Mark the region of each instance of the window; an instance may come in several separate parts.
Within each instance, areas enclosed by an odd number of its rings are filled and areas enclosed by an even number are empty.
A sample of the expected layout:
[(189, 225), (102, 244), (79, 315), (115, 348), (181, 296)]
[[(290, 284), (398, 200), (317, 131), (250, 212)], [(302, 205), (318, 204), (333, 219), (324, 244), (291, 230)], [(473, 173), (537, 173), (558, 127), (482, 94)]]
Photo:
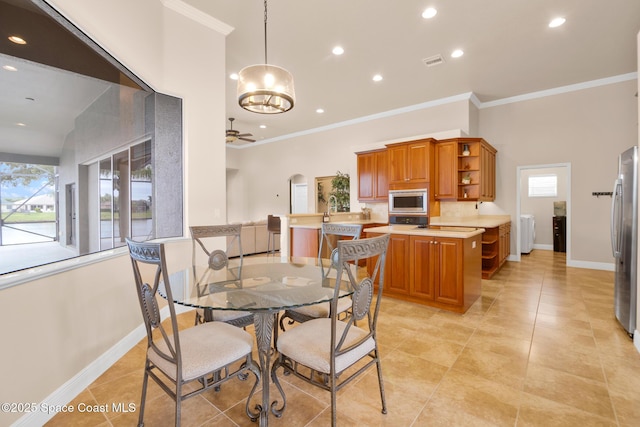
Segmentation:
[(529, 176), (528, 181), (528, 193), (529, 197), (557, 197), (557, 174), (549, 174), (547, 175), (533, 175)]
[(55, 183), (57, 172), (56, 166), (3, 162), (0, 165), (0, 195), (2, 202), (0, 209), (2, 220), (2, 228), (0, 232), (0, 246), (19, 245), (29, 243), (55, 241), (57, 232)]
[[(125, 237), (141, 240), (181, 236), (183, 232), (182, 106), (180, 99), (156, 92), (118, 62), (42, 0), (24, 1), (0, 0), (0, 26), (6, 34), (19, 34), (28, 44), (18, 46), (6, 40), (0, 43), (0, 94), (0, 173), (4, 182), (18, 183), (16, 194), (32, 190), (33, 198), (13, 196), (0, 185), (1, 217), (11, 223), (0, 226), (0, 274), (123, 246)], [(46, 194), (37, 194), (20, 175), (20, 170), (48, 171)], [(8, 235), (18, 232), (30, 238), (20, 244), (30, 244), (28, 251), (9, 244)], [(42, 224), (19, 225), (28, 218), (41, 220)]]
[(99, 162), (100, 214), (100, 250), (104, 250), (125, 245), (124, 237), (130, 237), (135, 240), (148, 240), (153, 237), (152, 218), (152, 205), (151, 142), (147, 141), (131, 147)]

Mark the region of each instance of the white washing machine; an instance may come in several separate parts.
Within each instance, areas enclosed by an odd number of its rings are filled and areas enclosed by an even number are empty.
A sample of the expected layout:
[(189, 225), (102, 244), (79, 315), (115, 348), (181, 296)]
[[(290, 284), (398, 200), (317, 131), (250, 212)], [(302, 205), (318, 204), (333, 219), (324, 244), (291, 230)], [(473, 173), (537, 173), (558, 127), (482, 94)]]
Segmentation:
[(530, 253), (533, 249), (535, 238), (535, 223), (534, 216), (527, 214), (522, 214), (520, 222), (521, 244), (521, 253), (527, 254)]

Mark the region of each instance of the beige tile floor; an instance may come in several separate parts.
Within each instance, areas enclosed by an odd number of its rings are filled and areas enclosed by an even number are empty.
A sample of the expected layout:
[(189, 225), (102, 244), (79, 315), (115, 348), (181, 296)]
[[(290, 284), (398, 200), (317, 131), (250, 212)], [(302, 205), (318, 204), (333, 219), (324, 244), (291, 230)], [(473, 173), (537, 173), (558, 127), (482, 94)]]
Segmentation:
[[(346, 426), (640, 426), (640, 355), (613, 316), (613, 272), (566, 268), (564, 254), (535, 250), (519, 263), (509, 261), (493, 279), (483, 281), (482, 297), (463, 316), (391, 299), (383, 300), (379, 331), (388, 413), (381, 415), (375, 369), (340, 392), (338, 400), (338, 424)], [(249, 383), (232, 380), (218, 393), (203, 394), (184, 402), (182, 422), (184, 426), (254, 426), (243, 413)], [(94, 405), (139, 402), (144, 356), (144, 342), (134, 348), (78, 396), (73, 403), (85, 402)], [(270, 418), (270, 424), (276, 426), (326, 426), (330, 424), (330, 399), (326, 392), (309, 388), (294, 379), (284, 378), (283, 382), (288, 405), (282, 419)], [(110, 413), (57, 414), (46, 426), (136, 426), (137, 413)], [(145, 426), (168, 426), (173, 424), (173, 402), (154, 384), (148, 393), (145, 417)], [(181, 316), (185, 325), (192, 325), (192, 313)]]

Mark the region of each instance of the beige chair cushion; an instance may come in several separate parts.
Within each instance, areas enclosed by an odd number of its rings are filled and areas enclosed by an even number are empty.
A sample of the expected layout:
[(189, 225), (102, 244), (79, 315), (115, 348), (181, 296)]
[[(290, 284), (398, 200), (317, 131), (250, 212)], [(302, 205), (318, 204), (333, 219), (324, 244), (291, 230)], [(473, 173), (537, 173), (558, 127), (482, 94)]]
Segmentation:
[[(189, 381), (211, 372), (218, 370), (226, 365), (242, 358), (252, 352), (253, 337), (244, 330), (222, 322), (209, 322), (180, 331), (180, 342), (182, 354), (182, 375), (184, 381)], [(175, 381), (176, 377), (176, 365), (164, 359), (151, 347), (148, 351), (148, 359), (167, 375)], [(168, 352), (166, 344), (162, 339), (155, 342), (160, 350)]]
[[(324, 303), (321, 303), (307, 306), (299, 307), (291, 310), (311, 317), (318, 318), (328, 318), (330, 310), (330, 305), (329, 301)], [(339, 298), (337, 308), (338, 314), (342, 313), (350, 309), (352, 305), (352, 301), (350, 297)]]
[[(331, 319), (327, 318), (315, 319), (303, 323), (285, 332), (279, 336), (277, 343), (278, 351), (298, 362), (310, 368), (323, 373), (330, 373), (330, 367)], [(372, 336), (362, 344), (350, 351), (336, 358), (336, 373), (340, 372), (352, 365), (375, 348), (375, 343)], [(351, 326), (344, 347), (346, 347), (367, 335), (367, 331)], [(338, 321), (336, 329), (339, 337), (346, 327), (346, 322)]]

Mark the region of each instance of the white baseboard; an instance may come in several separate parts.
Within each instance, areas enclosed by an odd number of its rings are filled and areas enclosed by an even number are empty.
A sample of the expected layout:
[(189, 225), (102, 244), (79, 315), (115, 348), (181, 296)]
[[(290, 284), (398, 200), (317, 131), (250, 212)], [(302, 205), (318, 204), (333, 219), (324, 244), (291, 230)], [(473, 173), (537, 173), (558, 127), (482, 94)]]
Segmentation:
[(640, 332), (636, 329), (634, 332), (633, 342), (636, 349), (640, 354)]
[[(130, 333), (86, 367), (39, 403), (38, 407), (57, 405), (63, 406), (69, 404), (74, 398), (91, 384), (146, 336), (145, 324), (141, 324)], [(57, 414), (39, 411), (27, 413), (11, 425), (11, 427), (28, 427), (38, 425), (43, 425)], [(193, 310), (193, 308), (176, 305), (176, 313), (180, 313)], [(169, 316), (169, 312), (168, 307), (164, 307), (161, 311), (161, 318), (164, 319)]]
[(567, 260), (567, 266), (572, 267), (590, 269), (598, 270), (613, 271), (615, 267), (613, 263), (592, 262), (588, 261)]
[[(585, 261), (567, 259), (566, 264), (569, 268), (570, 267), (599, 270), (610, 271), (614, 271), (616, 266), (612, 263), (608, 263)], [(534, 249), (543, 250), (553, 250), (553, 245), (534, 245)], [(507, 260), (517, 262), (519, 261), (518, 257), (514, 254), (510, 254)], [(523, 254), (520, 256), (526, 256), (529, 254)]]
[(553, 244), (534, 244), (533, 247), (533, 249), (544, 250), (550, 250), (552, 251), (554, 249)]

